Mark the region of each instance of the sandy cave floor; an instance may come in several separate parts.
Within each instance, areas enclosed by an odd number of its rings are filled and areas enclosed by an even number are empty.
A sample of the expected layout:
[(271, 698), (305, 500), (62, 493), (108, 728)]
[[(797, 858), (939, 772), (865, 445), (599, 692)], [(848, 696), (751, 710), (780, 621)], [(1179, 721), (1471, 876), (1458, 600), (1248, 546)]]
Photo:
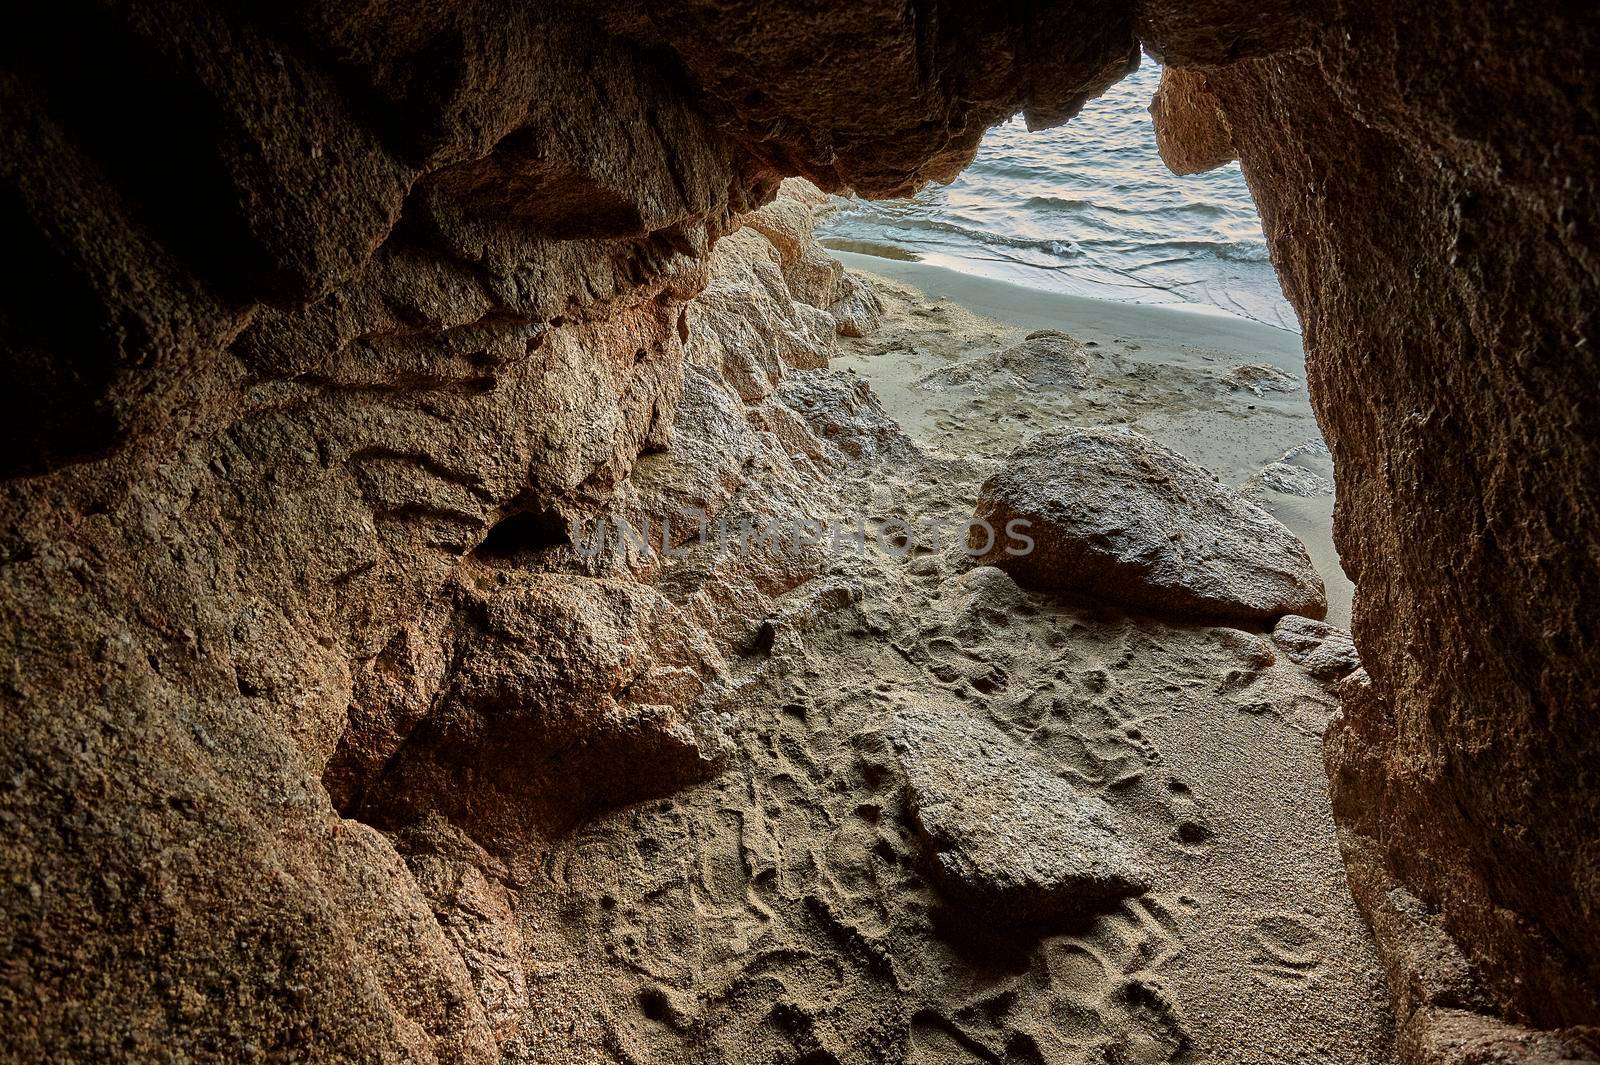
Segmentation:
[[(736, 747), (723, 773), (702, 785), (601, 816), (511, 874), (519, 887), (519, 930), (532, 955), (529, 995), (543, 1006), (539, 1031), (523, 1033), (540, 1061), (755, 1062), (1379, 1062), (1389, 1060), (1387, 995), (1370, 938), (1348, 894), (1325, 791), (1319, 737), (1337, 702), (1257, 632), (1128, 615), (1114, 607), (1029, 593), (993, 569), (969, 569), (953, 546), (900, 558), (872, 549), (840, 554), (832, 572), (794, 593), (834, 607), (780, 631), (727, 701)], [(889, 310), (882, 330), (846, 345), (830, 372), (864, 378), (924, 455), (838, 486), (830, 507), (963, 520), (994, 463), (1034, 430), (1057, 424), (1130, 423), (1238, 484), (1317, 435), (1298, 375), (1298, 337), (1216, 319), (1049, 296), (1020, 303), (1015, 291), (924, 266), (842, 257), (890, 276), (874, 281)], [(1031, 766), (1104, 798), (1153, 875), (1154, 889), (1094, 919), (1022, 926), (950, 904), (923, 877), (896, 746), (906, 714), (978, 729)], [(1090, 388), (1052, 388), (982, 372), (954, 387), (920, 380), (994, 351), (1047, 324), (1094, 345)], [(1331, 620), (1347, 624), (1348, 586), (1328, 570), (1330, 498), (1264, 491), (1258, 497), (1308, 542), (1330, 588)], [(1236, 388), (1222, 380), (1236, 366), (1266, 364), (1293, 376), (1290, 390)]]

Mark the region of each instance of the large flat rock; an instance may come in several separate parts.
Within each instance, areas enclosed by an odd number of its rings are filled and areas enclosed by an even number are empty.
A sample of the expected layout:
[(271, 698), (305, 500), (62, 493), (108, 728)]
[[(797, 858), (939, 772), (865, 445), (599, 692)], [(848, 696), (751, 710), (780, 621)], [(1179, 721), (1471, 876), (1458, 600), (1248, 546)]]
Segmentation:
[[(1327, 611), (1326, 592), (1303, 543), (1274, 517), (1183, 456), (1131, 430), (1116, 428), (1073, 429), (1042, 433), (1008, 458), (1003, 469), (983, 485), (975, 516), (995, 530), (993, 545), (984, 550), (987, 534), (975, 528), (970, 542), (982, 562), (1008, 570), (1019, 582), (1040, 588), (1078, 590), (1153, 611), (1265, 621), (1292, 613), (1320, 619)], [(1008, 526), (1019, 521), (1033, 544), (1007, 533)]]
[(907, 796), (914, 827), (924, 850), (925, 868), (939, 889), (953, 901), (993, 919), (1023, 921), (1080, 916), (1110, 908), (1120, 899), (1141, 894), (1150, 888), (1150, 875), (1121, 837), (1115, 814), (1099, 797), (1084, 792), (1023, 750), (993, 725), (960, 711), (910, 707), (898, 711), (895, 746), (906, 775)]

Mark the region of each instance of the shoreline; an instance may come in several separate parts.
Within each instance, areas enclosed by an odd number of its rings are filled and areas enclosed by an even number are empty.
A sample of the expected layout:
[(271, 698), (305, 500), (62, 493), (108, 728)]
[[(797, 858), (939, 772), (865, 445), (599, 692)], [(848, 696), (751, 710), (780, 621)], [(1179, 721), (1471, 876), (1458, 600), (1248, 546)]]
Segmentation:
[[(1058, 424), (1126, 424), (1182, 453), (1236, 488), (1258, 479), (1251, 496), (1304, 542), (1328, 589), (1328, 622), (1348, 629), (1354, 588), (1342, 569), (1332, 539), (1332, 494), (1299, 495), (1259, 483), (1268, 467), (1278, 468), (1288, 451), (1322, 441), (1305, 387), (1302, 339), (1298, 333), (1216, 312), (1112, 301), (1032, 289), (931, 264), (829, 250), (848, 269), (925, 302), (922, 321), (916, 312), (833, 362), (866, 378), (895, 418), (908, 426), (948, 417), (950, 404), (966, 401), (985, 407), (986, 427), (975, 435), (969, 427), (953, 445), (997, 461), (1032, 432)], [(980, 356), (1038, 329), (1060, 329), (1084, 344), (1116, 369), (1104, 387), (1052, 395), (1031, 388), (999, 395), (978, 376), (970, 393), (932, 395), (916, 381), (934, 370)], [(1260, 366), (1276, 372), (1265, 387), (1231, 387), (1227, 374)], [(1319, 456), (1304, 464), (1316, 478), (1331, 482), (1331, 462)], [(954, 306), (961, 315), (933, 309)]]
[[(1281, 324), (1215, 303), (1185, 299), (1172, 289), (1061, 274), (1061, 268), (1021, 263), (1012, 264), (986, 256), (921, 247), (912, 242), (905, 245), (850, 237), (826, 236), (818, 240), (827, 253), (843, 262), (847, 259), (870, 263), (881, 259), (894, 263), (908, 263), (1034, 292), (1097, 303), (1136, 306), (1240, 322), (1266, 329), (1299, 336), (1303, 335), (1290, 307), (1287, 318), (1294, 324)], [(870, 264), (851, 268), (872, 271)], [(1152, 297), (1150, 293), (1159, 293), (1167, 298)]]
[[(1240, 344), (1241, 348), (1288, 354), (1303, 365), (1302, 335), (1296, 331), (1236, 316), (1225, 311), (1196, 304), (1139, 303), (1047, 290), (947, 267), (918, 258), (897, 258), (828, 247), (826, 252), (850, 270), (908, 284), (941, 299), (940, 285), (949, 286), (949, 296), (971, 306), (978, 313), (1037, 329), (1066, 316), (1081, 323), (1086, 339), (1094, 339), (1093, 333), (1107, 334), (1145, 329), (1153, 339), (1180, 329), (1196, 330), (1195, 340), (1207, 343), (1222, 341)], [(1037, 300), (1040, 307), (1028, 306)]]

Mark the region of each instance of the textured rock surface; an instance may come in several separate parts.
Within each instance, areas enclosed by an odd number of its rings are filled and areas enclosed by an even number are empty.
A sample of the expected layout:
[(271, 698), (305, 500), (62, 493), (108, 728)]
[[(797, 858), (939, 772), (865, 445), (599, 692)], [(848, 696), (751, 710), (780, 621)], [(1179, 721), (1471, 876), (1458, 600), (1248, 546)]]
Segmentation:
[[(649, 62), (557, 20), (514, 46), (589, 58), (587, 75), (524, 54), (516, 77), (551, 80), (550, 95), (589, 99), (588, 77), (614, 77), (635, 102), (616, 114), (500, 115), (559, 133), (602, 129), (570, 158), (604, 165), (631, 207), (506, 138), (493, 158), (418, 182), (382, 246), (319, 216), (281, 219), (332, 240), (364, 240), (365, 269), (327, 249), (301, 263), (322, 299), (243, 306), (224, 328), (143, 283), (155, 311), (237, 338), (226, 351), (134, 321), (138, 300), (115, 301), (129, 366), (82, 382), (107, 388), (100, 401), (70, 390), (7, 424), (28, 446), (6, 453), (36, 469), (58, 463), (95, 421), (127, 437), (111, 454), (6, 485), (4, 626), (14, 651), (5, 683), (6, 952), (23, 966), (5, 986), (4, 1048), (20, 1060), (151, 1059), (171, 1045), (223, 1060), (306, 1050), (338, 1060), (498, 1060), (529, 1044), (526, 969), (534, 944), (511, 916), (519, 880), (495, 854), (523, 853), (606, 804), (675, 787), (708, 773), (725, 745), (715, 710), (733, 654), (780, 595), (815, 573), (820, 559), (768, 552), (657, 588), (660, 543), (585, 557), (580, 533), (603, 517), (659, 532), (663, 516), (729, 510), (756, 525), (797, 509), (840, 453), (778, 399), (754, 407), (791, 366), (825, 364), (837, 322), (790, 291), (780, 251), (755, 229), (734, 232), (710, 262), (706, 244), (774, 183), (661, 88)], [(94, 328), (88, 310), (34, 335), (27, 317), (5, 319), (8, 356), (49, 361), (48, 339), (87, 359), (100, 350), (59, 331)], [(120, 247), (115, 226), (88, 240), (109, 271), (131, 270), (155, 239), (129, 221), (144, 242)], [(688, 306), (709, 276), (740, 299)], [(44, 118), (37, 94), (5, 114), (13, 122)], [(646, 109), (677, 138), (670, 167)], [(354, 125), (328, 134), (329, 151), (355, 137)], [(871, 402), (853, 394), (832, 403), (864, 412)]]
[(1207, 67), (1293, 50), (1313, 43), (1316, 33), (1327, 28), (1336, 13), (1330, 0), (1260, 0), (1247, 4), (1218, 0), (1202, 3), (1181, 3), (1170, 0), (1146, 0), (1138, 5), (1137, 27), (1142, 46), (1159, 61), (1174, 68)]
[(1180, 68), (1165, 68), (1150, 108), (1158, 149), (1165, 164), (1176, 174), (1183, 175), (1205, 172), (1233, 161), (1236, 157), (1231, 132), (1216, 100), (1206, 87), (1204, 74), (1199, 71)]
[(1293, 375), (1270, 365), (1236, 365), (1220, 375), (1220, 384), (1233, 391), (1249, 391), (1258, 396), (1273, 392), (1291, 392), (1299, 389), (1300, 383)]
[(987, 919), (1018, 921), (1080, 917), (1150, 889), (1150, 877), (1119, 832), (1115, 814), (1101, 801), (1062, 779), (1047, 763), (1030, 759), (992, 726), (969, 717), (909, 707), (899, 711), (894, 744), (906, 777), (906, 804), (924, 850), (923, 858), (936, 884), (963, 909)]
[(783, 187), (784, 196), (744, 218), (742, 223), (765, 237), (777, 251), (789, 294), (800, 303), (828, 311), (839, 334), (860, 338), (875, 329), (882, 311), (880, 302), (867, 283), (857, 276), (846, 272), (840, 263), (825, 251), (814, 239), (815, 212), (828, 207), (828, 197), (804, 179), (790, 179)]
[(1334, 494), (1332, 458), (1325, 443), (1319, 439), (1287, 449), (1280, 459), (1269, 463), (1253, 474), (1241, 487), (1241, 492), (1257, 502), (1269, 492), (1304, 498)]
[(1020, 110), (1033, 129), (1062, 123), (1139, 62), (1131, 6), (1102, 4), (1081, 9), (1047, 5), (1025, 10), (950, 3), (890, 3), (880, 0), (835, 10), (796, 0), (747, 5), (705, 0), (663, 0), (608, 18), (618, 28), (671, 46), (715, 113), (732, 123), (746, 143), (784, 172), (802, 174), (829, 191), (849, 188), (868, 196), (904, 195), (928, 181), (951, 178), (970, 161), (987, 126)]
[(1289, 615), (1279, 620), (1272, 630), (1272, 640), (1290, 659), (1303, 667), (1311, 676), (1326, 682), (1337, 682), (1360, 668), (1360, 659), (1349, 633), (1325, 622), (1296, 615)]
[[(1593, 9), (1546, 3), (1501, 10), (1456, 0), (1426, 10), (1369, 2), (1310, 9), (1313, 48), (1299, 30), (1254, 35), (1253, 60), (1204, 70), (1258, 203), (1285, 290), (1305, 325), (1309, 388), (1337, 465), (1336, 543), (1357, 588), (1353, 633), (1367, 673), (1347, 684), (1344, 719), (1328, 736), (1327, 759), (1348, 852), (1385, 871), (1351, 881), (1377, 925), (1396, 882), (1459, 942), (1486, 982), (1477, 1005), (1415, 997), (1396, 984), (1404, 1031), (1466, 1025), (1475, 1010), (1545, 1027), (1600, 1022), (1600, 817), (1600, 735), (1594, 728), (1600, 661), (1591, 615), (1600, 593), (1594, 513), (1600, 502), (1600, 414), (1593, 316), (1599, 273), (1600, 91), (1592, 74), (1600, 28)], [(1227, 59), (1196, 45), (1206, 26), (1258, 14), (1253, 4), (1148, 5), (1146, 40), (1160, 55), (1209, 64)], [(1470, 1037), (1404, 1039), (1413, 1061), (1473, 1061)]]
[[(975, 528), (970, 539), (980, 561), (999, 566), (1029, 586), (1083, 592), (1148, 610), (1205, 616), (1268, 620), (1291, 612), (1319, 617), (1326, 611), (1326, 594), (1302, 543), (1276, 519), (1180, 455), (1132, 431), (1115, 429), (1067, 429), (1044, 432), (1007, 458), (1003, 469), (984, 484), (975, 515), (995, 531), (993, 538)], [(1026, 522), (1032, 548), (1006, 533), (1014, 522)]]
[[(626, 3), (598, 11), (482, 0), (425, 7), (67, 2), (10, 11), (0, 58), (0, 362), (8, 380), (0, 532), (5, 854), (3, 1036), (13, 1058), (148, 1061), (175, 1047), (222, 1060), (315, 1053), (347, 1061), (495, 1060), (534, 1035), (508, 1037), (505, 898), (523, 874), (493, 852), (581, 817), (588, 804), (702, 774), (721, 748), (713, 713), (731, 649), (816, 566), (813, 558), (701, 559), (658, 588), (653, 550), (582, 559), (574, 527), (605, 515), (657, 515), (695, 498), (755, 521), (796, 509), (846, 443), (869, 455), (882, 439), (818, 436), (777, 391), (784, 367), (821, 363), (830, 335), (868, 327), (872, 310), (783, 237), (797, 228), (734, 229), (790, 172), (873, 195), (904, 191), (963, 166), (988, 123), (1021, 109), (1035, 125), (1061, 121), (1136, 59), (1135, 35), (1167, 62), (1199, 67), (1222, 120), (1256, 194), (1286, 289), (1305, 323), (1310, 386), (1339, 467), (1341, 552), (1360, 589), (1354, 635), (1367, 669), (1352, 674), (1327, 752), (1356, 891), (1381, 935), (1399, 885), (1464, 951), (1480, 991), (1414, 996), (1393, 965), (1407, 1053), (1434, 1062), (1579, 1044), (1582, 1034), (1521, 1036), (1505, 1025), (1573, 1026), (1600, 1021), (1600, 749), (1594, 722), (1600, 438), (1592, 318), (1600, 269), (1595, 12), (1579, 4), (1165, 3), (1072, 5)], [(672, 468), (686, 364), (698, 368), (694, 411), (720, 411), (722, 436), (697, 442), (715, 479)], [(606, 770), (595, 791), (547, 788), (552, 757)], [(720, 237), (734, 294), (694, 311)], [(861, 414), (868, 400), (841, 388), (810, 409)], [(575, 673), (555, 677), (532, 644), (555, 639)], [(824, 290), (836, 298), (805, 311), (778, 298)], [(500, 672), (501, 655), (524, 656), (528, 676)], [(727, 328), (748, 350), (708, 342)], [(570, 1019), (547, 1001), (540, 1024)]]
[(976, 375), (1000, 376), (1019, 389), (1041, 386), (1084, 388), (1090, 379), (1092, 360), (1087, 349), (1066, 333), (1051, 328), (1030, 332), (1023, 342), (991, 353), (977, 360), (952, 366), (926, 375), (924, 381), (931, 387), (959, 387), (971, 384)]

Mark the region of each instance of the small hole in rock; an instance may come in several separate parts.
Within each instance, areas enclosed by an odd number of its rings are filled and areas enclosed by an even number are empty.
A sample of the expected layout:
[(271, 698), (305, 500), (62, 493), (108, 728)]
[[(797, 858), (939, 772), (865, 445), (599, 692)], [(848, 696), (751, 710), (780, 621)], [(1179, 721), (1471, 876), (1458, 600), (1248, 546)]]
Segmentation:
[(823, 1049), (817, 1049), (809, 1052), (797, 1059), (795, 1065), (839, 1065), (839, 1060), (835, 1054)]
[(1210, 839), (1213, 834), (1207, 827), (1199, 823), (1191, 821), (1184, 821), (1178, 826), (1177, 833), (1179, 839), (1185, 844), (1198, 844)]
[(523, 511), (507, 516), (496, 523), (475, 550), (476, 557), (487, 562), (502, 564), (518, 562), (544, 550), (571, 544), (570, 534), (565, 520), (552, 510)]

